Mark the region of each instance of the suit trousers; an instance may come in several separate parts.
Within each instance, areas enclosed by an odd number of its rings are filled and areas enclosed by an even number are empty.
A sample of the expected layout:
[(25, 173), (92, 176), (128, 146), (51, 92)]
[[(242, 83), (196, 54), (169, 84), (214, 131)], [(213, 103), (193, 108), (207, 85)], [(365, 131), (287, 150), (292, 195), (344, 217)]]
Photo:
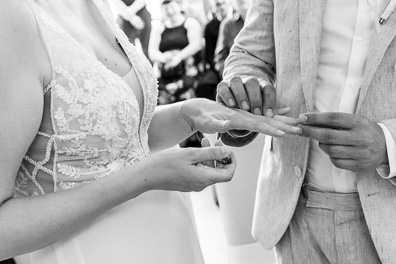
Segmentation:
[(277, 264), (284, 264), (379, 264), (381, 263), (371, 238), (369, 232), (364, 216), (358, 193), (349, 194), (327, 193), (311, 190), (304, 187), (300, 196), (295, 213), (287, 230), (276, 246)]

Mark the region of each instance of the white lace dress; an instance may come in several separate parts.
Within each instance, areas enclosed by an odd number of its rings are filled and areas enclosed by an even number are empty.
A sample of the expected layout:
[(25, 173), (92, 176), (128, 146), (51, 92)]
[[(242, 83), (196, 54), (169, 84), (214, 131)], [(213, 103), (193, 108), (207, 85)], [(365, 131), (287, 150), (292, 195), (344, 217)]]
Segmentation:
[[(110, 175), (124, 166), (129, 166), (146, 158), (150, 155), (148, 143), (148, 129), (157, 102), (157, 90), (156, 81), (151, 66), (142, 54), (136, 51), (123, 32), (118, 28), (105, 4), (102, 0), (92, 0), (102, 16), (104, 25), (110, 28), (128, 57), (133, 68), (126, 76), (122, 77), (109, 70), (51, 18), (34, 0), (27, 0), (35, 16), (52, 64), (52, 80), (43, 93), (45, 105), (42, 123), (38, 133), (22, 163), (16, 179), (16, 196), (35, 196), (55, 192), (65, 191)], [(109, 211), (77, 233), (51, 246), (16, 258), (17, 264), (125, 264), (129, 263), (150, 264), (199, 264), (204, 263), (189, 208), (179, 192), (152, 191), (142, 195)], [(143, 98), (140, 105), (133, 91), (134, 86), (142, 89)]]

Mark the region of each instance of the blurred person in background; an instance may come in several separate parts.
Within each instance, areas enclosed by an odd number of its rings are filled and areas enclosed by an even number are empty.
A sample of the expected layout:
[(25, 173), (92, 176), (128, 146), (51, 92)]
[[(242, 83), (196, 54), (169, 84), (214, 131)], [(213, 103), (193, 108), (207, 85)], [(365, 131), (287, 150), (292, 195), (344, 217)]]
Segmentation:
[(207, 17), (207, 13), (205, 9), (205, 5), (203, 0), (179, 0), (179, 3), (181, 3), (182, 9), (184, 13), (187, 17), (189, 17), (193, 18), (197, 20), (201, 26), (201, 28), (204, 28), (208, 21)]
[(205, 59), (211, 69), (215, 69), (215, 60), (214, 62), (215, 57), (216, 47), (218, 39), (221, 22), (229, 15), (231, 7), (229, 0), (214, 0), (214, 8), (213, 17), (210, 22), (206, 26), (204, 31), (205, 45)]
[(229, 54), (235, 38), (243, 27), (244, 23), (251, 0), (232, 0), (235, 12), (232, 18), (227, 18), (223, 20), (220, 27), (218, 40), (216, 48), (216, 55), (215, 59), (216, 63), (215, 65), (216, 69), (221, 75), (223, 74), (224, 66), (225, 61)]
[(117, 12), (119, 16), (117, 21), (120, 27), (126, 34), (130, 40), (133, 44), (138, 39), (145, 55), (148, 59), (148, 49), (151, 31), (152, 27), (151, 22), (151, 16), (149, 12), (146, 8), (146, 0), (113, 0)]
[(215, 67), (215, 57), (216, 47), (218, 39), (220, 26), (221, 22), (225, 19), (230, 12), (231, 11), (231, 7), (228, 0), (213, 0), (213, 11), (212, 18), (209, 23), (205, 27), (204, 31), (205, 47), (203, 53), (203, 71), (200, 76), (197, 88), (197, 97), (201, 97), (213, 100), (215, 100), (216, 90), (217, 84), (221, 81), (220, 74)]
[[(202, 48), (202, 28), (195, 18), (188, 17), (182, 12), (182, 8), (178, 0), (164, 0), (161, 4), (161, 8), (163, 16), (162, 22), (154, 26), (150, 42), (150, 47), (149, 52), (150, 58), (156, 65), (158, 69), (159, 93), (158, 104), (163, 105), (185, 100), (195, 98), (196, 79), (198, 74), (198, 70), (195, 62), (194, 57)], [(181, 145), (184, 146), (200, 146), (198, 138), (194, 135)]]

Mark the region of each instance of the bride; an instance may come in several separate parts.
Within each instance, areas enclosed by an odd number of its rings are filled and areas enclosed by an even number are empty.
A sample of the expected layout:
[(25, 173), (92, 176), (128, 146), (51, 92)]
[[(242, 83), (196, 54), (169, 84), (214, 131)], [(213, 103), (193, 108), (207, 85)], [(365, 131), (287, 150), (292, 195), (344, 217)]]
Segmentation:
[[(208, 100), (198, 99), (156, 108), (157, 93), (156, 82), (150, 64), (131, 44), (112, 19), (107, 2), (102, 0), (16, 0), (0, 2), (0, 112), (1, 133), (0, 174), (0, 260), (15, 257), (18, 264), (77, 264), (138, 263), (147, 264), (160, 263), (185, 264), (204, 263), (191, 219), (179, 193), (170, 191), (199, 191), (211, 184), (231, 180), (237, 162), (230, 150), (222, 146), (193, 149), (167, 149), (199, 130), (205, 133), (223, 132), (233, 129), (245, 129), (275, 136), (299, 133), (298, 120), (282, 116), (271, 118), (255, 116), (246, 112), (230, 109)], [(212, 168), (206, 162), (223, 159), (230, 156), (233, 163)]]

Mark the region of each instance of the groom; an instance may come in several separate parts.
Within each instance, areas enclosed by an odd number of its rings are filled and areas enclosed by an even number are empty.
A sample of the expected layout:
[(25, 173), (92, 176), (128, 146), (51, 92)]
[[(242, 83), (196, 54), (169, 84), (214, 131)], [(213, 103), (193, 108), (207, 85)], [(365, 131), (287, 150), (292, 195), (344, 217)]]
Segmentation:
[[(301, 125), (303, 133), (300, 137), (266, 138), (258, 188), (253, 228), (254, 237), (268, 250), (275, 246), (278, 263), (285, 264), (351, 263), (356, 264), (396, 263), (396, 142), (396, 14), (392, 14), (396, 6), (394, 0), (253, 0), (245, 25), (236, 40), (226, 64), (223, 83), (218, 86), (218, 99), (230, 107), (238, 107), (256, 114), (273, 115), (277, 107), (291, 107), (294, 118), (304, 113), (308, 120)], [(234, 145), (240, 141), (227, 137)]]

